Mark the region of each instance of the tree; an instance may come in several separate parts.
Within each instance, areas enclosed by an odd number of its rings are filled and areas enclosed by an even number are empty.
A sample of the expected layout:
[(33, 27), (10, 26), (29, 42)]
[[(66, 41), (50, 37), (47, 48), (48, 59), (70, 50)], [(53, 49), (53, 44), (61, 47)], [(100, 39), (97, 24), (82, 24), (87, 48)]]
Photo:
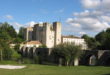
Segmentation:
[(21, 53), (20, 55), (17, 51), (13, 50), (12, 49), (13, 54), (12, 52), (12, 59), (15, 60), (19, 60), (21, 57)]
[(7, 30), (8, 33), (12, 38), (16, 38), (17, 36), (17, 34), (14, 28), (12, 27), (14, 26), (9, 26)]
[(14, 26), (12, 26), (6, 22), (4, 23), (2, 23), (0, 27), (0, 39), (4, 40), (8, 43), (12, 43), (13, 41), (17, 36), (17, 34), (14, 28), (12, 27)]
[(13, 42), (16, 44), (19, 44), (23, 42), (24, 40), (18, 37), (16, 38), (15, 38)]
[(14, 26), (12, 26), (6, 22), (4, 24), (3, 22), (0, 26), (0, 50), (1, 60), (10, 60), (12, 57), (12, 53), (13, 55), (12, 49), (10, 47), (10, 43), (13, 43), (13, 40), (17, 38), (17, 35), (15, 29), (12, 27)]
[(1, 57), (1, 60), (7, 60), (11, 59), (12, 54), (12, 50), (7, 43), (6, 43), (2, 40), (0, 41), (0, 45), (1, 53), (0, 51), (1, 55), (0, 53)]
[(89, 37), (89, 36), (85, 34), (85, 35), (82, 36), (82, 38), (84, 38), (86, 42), (89, 49), (97, 49), (97, 47), (99, 44), (99, 43), (95, 38), (91, 37)]
[(110, 29), (109, 27), (106, 31), (106, 36), (105, 34), (106, 39), (103, 44), (104, 49), (109, 50), (110, 50)]
[(100, 44), (98, 47), (98, 48), (103, 50), (106, 49), (110, 50), (110, 45), (109, 47), (110, 43), (110, 28), (109, 28), (105, 31), (103, 31), (99, 33), (95, 36), (95, 38)]
[(3, 58), (3, 48), (1, 43), (3, 42), (0, 40), (0, 59), (2, 62)]
[(80, 57), (81, 53), (81, 46), (75, 46), (77, 45), (66, 43), (68, 44), (64, 43), (66, 44), (61, 44), (54, 47), (53, 50), (53, 54), (57, 57), (59, 57), (57, 58), (61, 60), (62, 58), (65, 62), (65, 65), (68, 65), (66, 66), (71, 65), (72, 65), (75, 59)]
[(3, 59), (6, 60), (11, 60), (12, 58), (12, 53), (13, 55), (12, 50), (12, 49), (8, 47), (6, 47), (5, 49), (4, 47), (3, 54)]
[(24, 39), (24, 32), (25, 28), (24, 27), (20, 27), (18, 35), (19, 38)]
[(20, 47), (20, 44), (16, 44), (14, 48), (15, 51), (18, 52)]
[(40, 45), (39, 48), (47, 48), (47, 46), (43, 44), (44, 45)]
[(8, 42), (12, 39), (11, 38), (6, 31), (4, 31), (0, 30), (0, 39), (1, 39)]

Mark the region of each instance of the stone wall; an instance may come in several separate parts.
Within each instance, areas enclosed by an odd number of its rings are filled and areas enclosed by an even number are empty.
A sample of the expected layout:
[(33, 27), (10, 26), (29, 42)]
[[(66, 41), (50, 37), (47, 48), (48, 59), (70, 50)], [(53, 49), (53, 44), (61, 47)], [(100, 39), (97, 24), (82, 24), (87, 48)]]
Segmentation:
[[(78, 65), (78, 63), (81, 65), (93, 65), (91, 66), (95, 65), (99, 65), (110, 66), (110, 50), (84, 50), (83, 53), (82, 57), (79, 58), (78, 61), (73, 62), (77, 65)], [(58, 63), (59, 59), (58, 58), (54, 58), (52, 55), (52, 49), (50, 48), (28, 48), (24, 47), (23, 49), (22, 47), (20, 51), (23, 56), (28, 57), (32, 57), (38, 55), (38, 56), (42, 56), (42, 60), (50, 61), (54, 61), (54, 62)]]

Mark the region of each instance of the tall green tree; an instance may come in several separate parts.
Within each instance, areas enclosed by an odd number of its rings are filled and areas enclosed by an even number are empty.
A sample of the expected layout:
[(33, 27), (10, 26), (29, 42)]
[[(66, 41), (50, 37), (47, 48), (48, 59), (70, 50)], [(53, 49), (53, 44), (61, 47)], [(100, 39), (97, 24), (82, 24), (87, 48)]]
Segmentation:
[(7, 60), (11, 59), (12, 53), (12, 51), (8, 44), (3, 41), (5, 40), (0, 40), (0, 56), (1, 60)]
[(81, 53), (81, 46), (77, 46), (73, 44), (71, 44), (67, 43), (69, 44), (64, 43), (66, 44), (61, 44), (54, 47), (53, 50), (53, 54), (57, 57), (58, 57), (59, 60), (60, 58), (64, 60), (65, 60), (65, 65), (69, 66), (67, 65), (73, 65), (75, 59), (80, 57)]
[(1, 24), (0, 25), (0, 54), (1, 60), (8, 60), (12, 58), (12, 53), (13, 53), (11, 48), (10, 47), (10, 43), (14, 43), (14, 41), (17, 37), (17, 34), (14, 28), (12, 27), (14, 26), (12, 26), (6, 22)]
[(24, 27), (20, 27), (18, 35), (19, 38), (24, 39), (24, 32), (25, 28)]
[(104, 44), (107, 38), (106, 37), (106, 33), (107, 32), (103, 31), (99, 33), (95, 36), (95, 39), (100, 43), (98, 47), (98, 49), (104, 49)]
[(104, 50), (105, 49), (110, 50), (110, 28), (109, 28), (105, 31), (103, 31), (99, 33), (95, 36), (96, 40), (100, 43), (99, 48), (100, 49)]
[(94, 49), (92, 50), (97, 49), (97, 47), (99, 44), (99, 43), (96, 39), (85, 34), (85, 35), (82, 36), (82, 38), (84, 38), (86, 42), (89, 49)]
[(4, 49), (2, 44), (2, 40), (0, 38), (0, 59), (2, 62), (3, 58), (3, 49)]
[(12, 27), (14, 26), (9, 26), (9, 28), (7, 30), (8, 34), (13, 38), (16, 38), (17, 36), (17, 34), (14, 28)]
[(0, 27), (0, 39), (2, 39), (9, 43), (12, 42), (13, 42), (13, 41), (17, 36), (17, 34), (14, 28), (12, 27), (14, 26), (12, 26), (6, 22), (4, 23), (2, 23)]

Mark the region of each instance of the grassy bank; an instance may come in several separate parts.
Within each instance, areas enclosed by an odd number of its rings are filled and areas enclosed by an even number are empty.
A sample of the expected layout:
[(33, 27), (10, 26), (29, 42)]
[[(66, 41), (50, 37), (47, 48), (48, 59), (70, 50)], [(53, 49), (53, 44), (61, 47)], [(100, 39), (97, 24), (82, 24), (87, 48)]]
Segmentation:
[(0, 61), (0, 65), (4, 65), (3, 64), (5, 65), (6, 64), (18, 64), (18, 62), (14, 61), (10, 61), (12, 60), (8, 61)]
[(98, 67), (94, 66), (96, 67), (85, 66), (71, 67), (63, 67), (53, 66), (39, 65), (27, 65), (27, 67), (23, 69), (16, 70), (12, 70), (0, 69), (0, 75), (110, 75), (110, 67), (106, 67), (100, 66), (102, 67)]

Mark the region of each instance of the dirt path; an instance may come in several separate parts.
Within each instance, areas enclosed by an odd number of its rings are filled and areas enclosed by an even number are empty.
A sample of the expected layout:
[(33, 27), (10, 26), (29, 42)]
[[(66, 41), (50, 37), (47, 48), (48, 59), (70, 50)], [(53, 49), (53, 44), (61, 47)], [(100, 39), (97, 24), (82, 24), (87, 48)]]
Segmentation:
[(27, 67), (25, 66), (21, 66), (9, 65), (0, 65), (0, 68), (5, 69), (21, 69)]

